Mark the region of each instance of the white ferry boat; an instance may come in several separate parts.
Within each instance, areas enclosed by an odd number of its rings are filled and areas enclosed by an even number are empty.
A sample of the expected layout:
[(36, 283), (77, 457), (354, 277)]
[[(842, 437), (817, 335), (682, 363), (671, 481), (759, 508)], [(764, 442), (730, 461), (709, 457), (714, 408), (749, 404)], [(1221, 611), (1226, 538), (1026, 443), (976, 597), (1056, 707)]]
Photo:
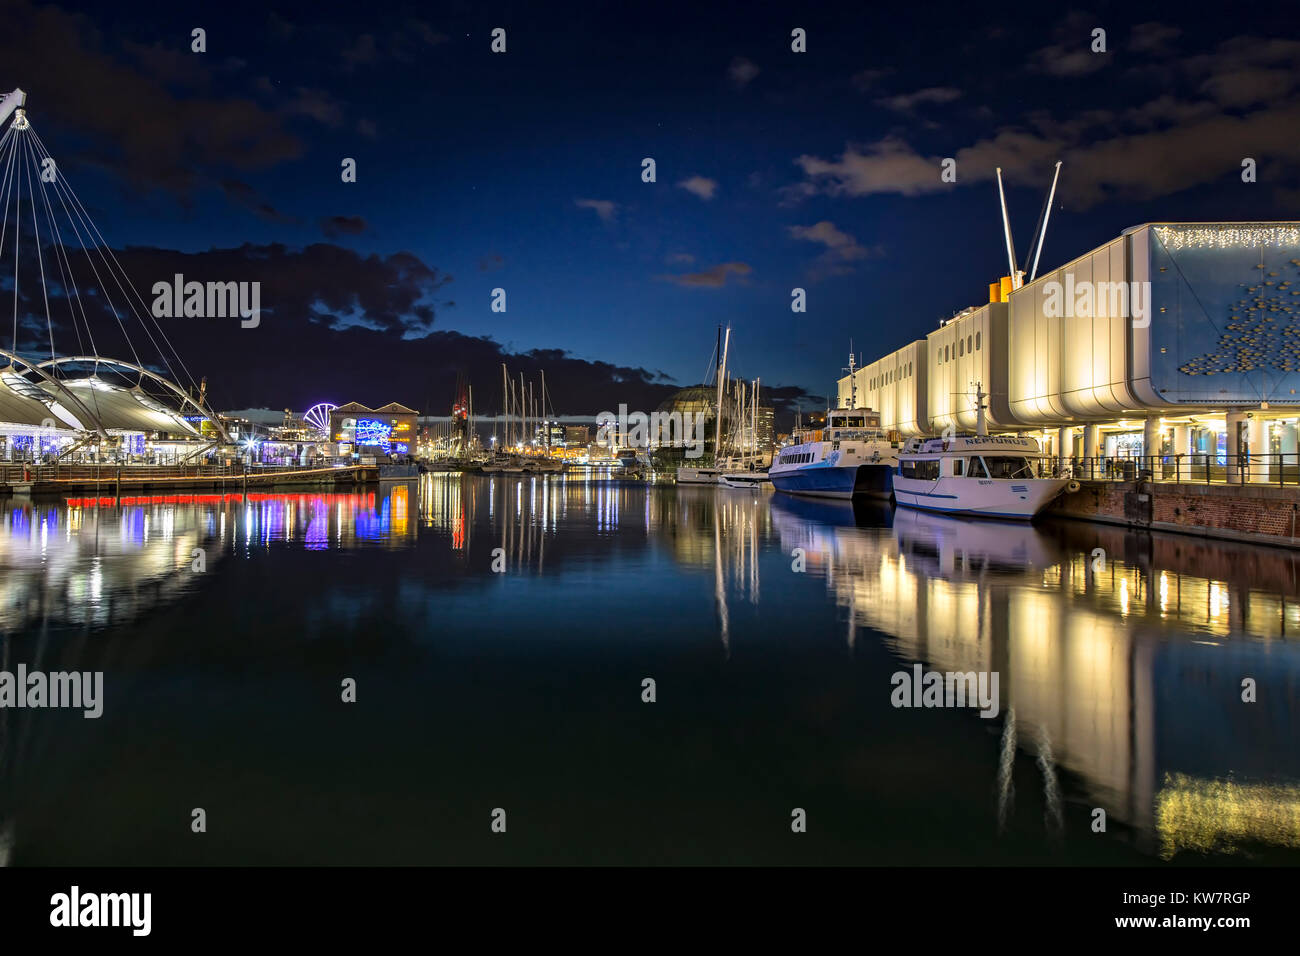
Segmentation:
[(780, 449), (767, 474), (777, 490), (791, 494), (834, 498), (873, 497), (888, 499), (891, 492), (891, 480), (898, 461), (898, 444), (879, 428), (879, 414), (867, 409), (842, 408), (827, 412), (827, 423), (825, 429), (805, 430), (795, 434), (796, 443)]
[(892, 486), (898, 506), (942, 513), (1024, 520), (1031, 520), (1066, 490), (1077, 490), (1078, 484), (1066, 478), (1039, 478), (1035, 465), (1042, 459), (1037, 441), (1031, 437), (974, 435), (948, 438), (912, 439), (900, 455)]
[(795, 430), (794, 443), (779, 450), (767, 472), (776, 490), (790, 494), (843, 499), (863, 496), (887, 499), (891, 496), (893, 474), (898, 462), (899, 442), (880, 429), (880, 415), (870, 409), (854, 408), (856, 396), (855, 361), (851, 354), (849, 364), (850, 380), (854, 385), (848, 408), (840, 408), (827, 412), (826, 426), (822, 429)]

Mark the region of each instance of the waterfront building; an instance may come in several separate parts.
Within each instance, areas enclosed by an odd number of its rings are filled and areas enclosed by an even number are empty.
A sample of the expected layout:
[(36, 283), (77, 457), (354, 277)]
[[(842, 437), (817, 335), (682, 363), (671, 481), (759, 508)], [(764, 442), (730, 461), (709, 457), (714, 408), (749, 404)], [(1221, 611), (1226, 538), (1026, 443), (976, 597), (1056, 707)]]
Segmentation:
[(419, 415), (417, 411), (395, 402), (376, 408), (371, 408), (356, 402), (350, 402), (329, 411), (331, 440), (337, 443), (339, 456), (345, 456), (354, 453), (365, 455), (405, 455), (413, 453)]
[[(857, 402), (880, 412), (883, 426), (905, 437), (975, 431), (979, 392), (986, 394), (988, 427), (993, 433), (1029, 432), (1058, 460), (1167, 456), (1222, 481), (1297, 480), (1297, 424), (1300, 414), (1300, 222), (1236, 223), (1143, 224), (1016, 289), (1009, 278), (990, 288), (989, 302), (964, 310), (925, 337), (865, 364), (856, 372)], [(847, 375), (838, 381), (838, 405), (848, 403), (853, 384)]]

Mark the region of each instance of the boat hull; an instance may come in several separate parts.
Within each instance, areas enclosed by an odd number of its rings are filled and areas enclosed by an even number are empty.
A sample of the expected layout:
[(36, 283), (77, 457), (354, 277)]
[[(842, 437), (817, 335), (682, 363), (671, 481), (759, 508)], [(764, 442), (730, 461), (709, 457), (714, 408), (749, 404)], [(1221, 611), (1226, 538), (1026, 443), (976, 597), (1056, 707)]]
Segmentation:
[(678, 467), (676, 474), (676, 481), (680, 484), (690, 484), (717, 485), (720, 473), (719, 469), (711, 468)]
[(735, 473), (723, 473), (718, 476), (718, 482), (721, 486), (731, 488), (759, 490), (773, 486), (767, 473), (757, 472), (737, 472)]
[(936, 480), (911, 478), (895, 475), (893, 484), (896, 503), (901, 507), (936, 513), (1011, 520), (1030, 521), (1053, 502), (1066, 488), (1069, 483), (1067, 479), (987, 479), (943, 477)]
[(886, 500), (890, 497), (892, 484), (892, 470), (889, 466), (864, 464), (839, 467), (816, 464), (769, 473), (773, 486), (779, 491), (794, 495), (841, 499), (867, 497)]

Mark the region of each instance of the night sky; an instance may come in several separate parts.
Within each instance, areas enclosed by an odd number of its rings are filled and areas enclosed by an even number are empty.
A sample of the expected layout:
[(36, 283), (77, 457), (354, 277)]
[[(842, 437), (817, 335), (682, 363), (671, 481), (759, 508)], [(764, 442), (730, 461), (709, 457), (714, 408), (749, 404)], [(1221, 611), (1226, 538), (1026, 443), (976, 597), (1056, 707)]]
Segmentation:
[[(263, 318), (256, 330), (231, 319), (160, 319), (194, 380), (206, 375), (215, 408), (304, 408), (318, 401), (400, 402), (439, 415), (450, 409), (458, 372), (472, 380), (480, 413), (496, 411), (502, 358), (515, 374), (544, 368), (557, 412), (581, 415), (619, 406), (650, 410), (672, 390), (707, 378), (718, 323), (732, 325), (734, 372), (762, 379), (781, 409), (820, 407), (853, 346), (869, 360), (925, 334), (941, 319), (986, 300), (987, 284), (1007, 271), (993, 168), (1003, 166), (1019, 258), (1024, 259), (1056, 159), (1064, 163), (1041, 268), (1056, 266), (1145, 220), (1300, 219), (1300, 26), (1293, 5), (1103, 6), (1072, 12), (1054, 5), (808, 4), (326, 4), (43, 4), (6, 2), (0, 45), (4, 89), (24, 88), (29, 118), (146, 302), (156, 280), (261, 281)], [(49, 355), (43, 303), (33, 283), (21, 280), (19, 351)], [(100, 353), (123, 354), (113, 317), (100, 313)], [(55, 303), (57, 351), (72, 352), (76, 337)], [(791, 288), (807, 289), (807, 313), (791, 313)], [(1241, 182), (1242, 158), (1258, 160), (1258, 183)], [(957, 183), (940, 182), (942, 158), (957, 159)], [(1093, 28), (1106, 29), (1106, 54), (1090, 52)], [(11, 312), (12, 280), (0, 284), (0, 314)], [(494, 27), (506, 29), (506, 54), (490, 52)], [(357, 182), (341, 182), (343, 158), (357, 160)], [(806, 30), (807, 53), (791, 52), (793, 28)], [(642, 158), (655, 158), (657, 182), (642, 182)], [(206, 53), (191, 52), (193, 28), (206, 30)], [(495, 287), (506, 289), (507, 312), (490, 310)], [(0, 257), (0, 275), (13, 271), (11, 239)]]

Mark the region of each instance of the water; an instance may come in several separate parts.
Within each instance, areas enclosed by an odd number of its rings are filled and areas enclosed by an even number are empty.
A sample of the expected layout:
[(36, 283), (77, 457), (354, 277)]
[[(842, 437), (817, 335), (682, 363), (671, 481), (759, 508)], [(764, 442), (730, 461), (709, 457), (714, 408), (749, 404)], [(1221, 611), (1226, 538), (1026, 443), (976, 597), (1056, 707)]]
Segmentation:
[[(1127, 863), (1300, 861), (1300, 555), (1079, 524), (994, 525), (737, 491), (553, 478), (428, 476), (355, 494), (211, 496), (0, 503), (0, 669), (104, 671), (104, 716), (94, 721), (73, 710), (0, 710), (0, 858), (13, 865), (379, 863)], [(894, 707), (892, 676), (918, 662), (937, 671), (998, 672), (998, 716), (984, 719), (973, 709)], [(1241, 701), (1245, 677), (1257, 682), (1257, 703)], [(193, 809), (205, 810), (207, 833), (191, 832)], [(806, 812), (807, 833), (791, 832), (795, 808)], [(505, 810), (506, 834), (491, 832), (494, 809)], [(344, 679), (356, 681), (356, 703), (341, 700)], [(644, 678), (655, 680), (655, 703), (642, 702)], [(1094, 809), (1106, 811), (1106, 832), (1093, 832)]]

